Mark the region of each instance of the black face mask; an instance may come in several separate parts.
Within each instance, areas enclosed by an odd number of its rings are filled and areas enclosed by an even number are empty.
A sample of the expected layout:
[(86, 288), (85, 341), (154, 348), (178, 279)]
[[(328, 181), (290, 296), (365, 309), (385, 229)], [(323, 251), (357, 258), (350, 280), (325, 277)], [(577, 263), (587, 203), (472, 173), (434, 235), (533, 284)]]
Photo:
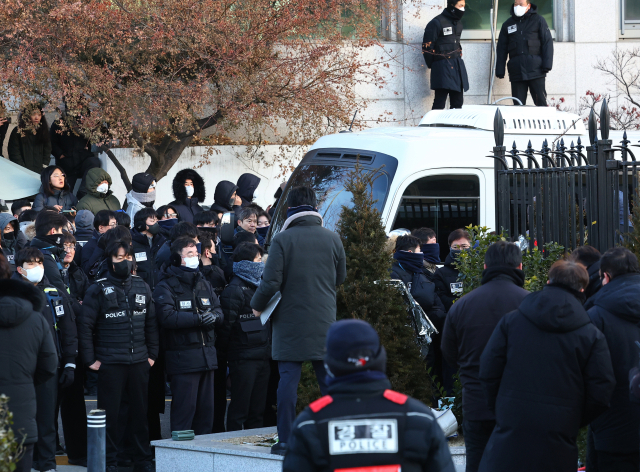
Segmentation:
[(161, 230), (160, 224), (156, 223), (155, 224), (149, 227), (148, 228), (148, 232), (152, 235), (154, 236), (158, 234)]
[(229, 206), (231, 206), (231, 207), (235, 206), (235, 202), (236, 198), (234, 197), (232, 197), (229, 201)]
[(49, 243), (54, 246), (59, 247), (63, 247), (62, 238), (63, 234), (52, 234), (50, 235), (46, 235), (39, 238)]
[(14, 232), (10, 232), (8, 233), (4, 233), (4, 239), (10, 241), (14, 240), (15, 236), (15, 234)]
[(455, 18), (459, 20), (462, 19), (463, 16), (465, 12), (456, 8), (453, 8), (451, 12)]
[(109, 270), (112, 275), (117, 278), (122, 279), (126, 279), (130, 276), (133, 265), (132, 261), (125, 260), (117, 263), (113, 263), (109, 266)]

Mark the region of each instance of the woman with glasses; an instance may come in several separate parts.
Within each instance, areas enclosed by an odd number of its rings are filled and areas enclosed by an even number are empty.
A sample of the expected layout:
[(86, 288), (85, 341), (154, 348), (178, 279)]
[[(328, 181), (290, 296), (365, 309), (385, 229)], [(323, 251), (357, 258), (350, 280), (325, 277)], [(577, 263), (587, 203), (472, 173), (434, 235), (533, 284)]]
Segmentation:
[(39, 192), (35, 198), (33, 209), (40, 212), (45, 206), (54, 207), (60, 212), (74, 210), (78, 202), (76, 197), (71, 192), (64, 172), (59, 166), (49, 166), (42, 171), (41, 176), (41, 187)]

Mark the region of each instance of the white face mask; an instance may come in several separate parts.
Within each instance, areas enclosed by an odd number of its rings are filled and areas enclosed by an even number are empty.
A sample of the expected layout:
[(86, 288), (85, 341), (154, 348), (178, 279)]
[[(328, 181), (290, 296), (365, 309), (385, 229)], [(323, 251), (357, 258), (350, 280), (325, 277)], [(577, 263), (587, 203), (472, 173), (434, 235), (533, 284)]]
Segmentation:
[(100, 193), (107, 193), (109, 188), (108, 184), (104, 183), (101, 183), (96, 189), (97, 192)]
[(23, 275), (28, 281), (35, 284), (40, 282), (42, 279), (44, 275), (44, 268), (39, 266), (31, 269), (22, 269), (26, 271), (26, 277)]
[(259, 195), (258, 190), (257, 192), (257, 188), (254, 192), (253, 197), (253, 201), (257, 200)]
[(192, 186), (185, 186), (186, 192), (188, 197), (192, 197), (194, 193), (194, 187)]
[(464, 11), (463, 12), (465, 11), (465, 7), (460, 7), (462, 8), (456, 8), (460, 11)]
[(518, 17), (522, 17), (527, 11), (527, 7), (525, 6), (514, 6), (514, 14)]
[(184, 259), (186, 267), (191, 269), (195, 269), (199, 267), (199, 258), (197, 257), (185, 257)]

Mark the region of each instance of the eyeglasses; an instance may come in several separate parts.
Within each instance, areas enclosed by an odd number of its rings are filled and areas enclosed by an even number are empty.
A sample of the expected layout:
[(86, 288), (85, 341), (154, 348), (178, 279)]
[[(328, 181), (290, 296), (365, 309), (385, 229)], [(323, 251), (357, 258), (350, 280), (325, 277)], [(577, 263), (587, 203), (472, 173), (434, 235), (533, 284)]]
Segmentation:
[(465, 244), (459, 245), (455, 244), (457, 245), (452, 245), (451, 248), (455, 250), (465, 250), (470, 248), (471, 247), (469, 244)]
[(64, 251), (66, 252), (70, 252), (75, 251), (75, 246), (73, 245), (64, 245)]
[(115, 223), (110, 223), (108, 226), (112, 228), (115, 228), (117, 226), (117, 222), (113, 222)]
[(177, 218), (178, 215), (174, 213), (166, 213), (165, 212), (164, 217), (172, 219), (170, 218)]
[(66, 174), (63, 174), (55, 173), (51, 175), (51, 177), (56, 178), (66, 178)]

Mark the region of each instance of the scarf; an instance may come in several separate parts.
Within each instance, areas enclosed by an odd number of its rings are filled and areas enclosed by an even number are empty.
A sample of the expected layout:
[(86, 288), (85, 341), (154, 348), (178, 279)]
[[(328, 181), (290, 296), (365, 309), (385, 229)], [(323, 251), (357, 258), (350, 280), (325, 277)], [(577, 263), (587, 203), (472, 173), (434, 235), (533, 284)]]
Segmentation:
[(132, 190), (129, 193), (131, 197), (132, 197), (140, 203), (142, 204), (155, 202), (156, 198), (156, 190), (154, 189), (153, 191), (145, 193), (139, 193)]
[(393, 258), (400, 264), (401, 268), (411, 273), (419, 273), (423, 270), (424, 253), (413, 253), (405, 251), (398, 251), (394, 253)]
[(176, 218), (172, 218), (172, 219), (163, 220), (159, 220), (158, 223), (160, 227), (168, 231), (169, 231), (180, 221)]
[(267, 234), (269, 230), (269, 226), (265, 226), (267, 227), (258, 227), (256, 230), (257, 234), (261, 236), (262, 238), (266, 238)]
[(37, 238), (39, 239), (53, 245), (54, 246), (60, 248), (64, 247), (63, 246), (62, 240), (63, 234), (53, 234), (49, 235), (45, 235), (41, 237)]
[(302, 205), (295, 207), (291, 207), (287, 209), (287, 218), (289, 218), (295, 214), (302, 212), (317, 212), (317, 208), (315, 208), (309, 205)]
[(424, 255), (424, 260), (429, 263), (436, 264), (441, 263), (440, 256), (440, 248), (438, 242), (433, 244), (422, 244), (421, 249)]
[(348, 382), (349, 383), (362, 383), (385, 379), (387, 378), (384, 372), (369, 370), (364, 371), (341, 376), (335, 376), (327, 375), (325, 381), (327, 386), (335, 384)]
[(256, 262), (245, 260), (233, 263), (233, 273), (241, 279), (257, 287), (260, 284), (265, 265), (263, 262)]
[(501, 266), (497, 266), (484, 269), (481, 284), (485, 284), (495, 279), (504, 279), (509, 280), (521, 287), (523, 287), (525, 279), (524, 271), (516, 268)]

